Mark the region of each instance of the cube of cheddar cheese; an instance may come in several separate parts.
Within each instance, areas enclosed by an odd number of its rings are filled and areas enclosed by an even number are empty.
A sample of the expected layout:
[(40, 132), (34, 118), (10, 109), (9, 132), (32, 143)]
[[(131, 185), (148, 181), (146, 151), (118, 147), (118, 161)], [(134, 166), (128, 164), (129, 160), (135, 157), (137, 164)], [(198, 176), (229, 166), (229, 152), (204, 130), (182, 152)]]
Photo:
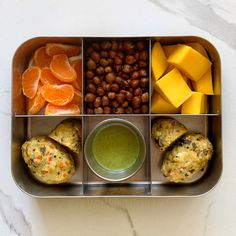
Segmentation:
[(151, 58), (152, 61), (151, 62), (152, 72), (155, 80), (158, 80), (163, 74), (167, 68), (168, 66), (167, 59), (160, 43), (158, 42), (157, 42), (153, 45), (152, 49)]
[(207, 112), (207, 96), (205, 94), (197, 92), (192, 92), (192, 96), (182, 105), (181, 109), (181, 113), (184, 114), (203, 114)]
[[(212, 72), (210, 67), (207, 72), (197, 81), (192, 81), (192, 85), (195, 91), (203, 93), (207, 95), (213, 95), (214, 93), (213, 89)], [(209, 59), (208, 55), (205, 49), (201, 44), (197, 43), (187, 43), (188, 46), (190, 46), (197, 51), (202, 54), (202, 55), (208, 59)]]
[(192, 93), (181, 73), (175, 68), (160, 79), (156, 82), (157, 89), (160, 94), (161, 94), (163, 98), (170, 102), (173, 106), (177, 108), (183, 104), (191, 95)]
[(163, 98), (162, 98), (160, 94), (158, 94), (155, 90), (152, 95), (151, 102), (151, 113), (164, 114), (173, 114), (181, 112), (179, 108), (176, 108), (170, 103)]
[(211, 62), (206, 58), (203, 56), (198, 52), (189, 46), (179, 44), (176, 48), (171, 54), (168, 58), (167, 60), (170, 64), (175, 65), (178, 69), (186, 74), (188, 78), (189, 78), (194, 81), (198, 81), (208, 70), (211, 66)]

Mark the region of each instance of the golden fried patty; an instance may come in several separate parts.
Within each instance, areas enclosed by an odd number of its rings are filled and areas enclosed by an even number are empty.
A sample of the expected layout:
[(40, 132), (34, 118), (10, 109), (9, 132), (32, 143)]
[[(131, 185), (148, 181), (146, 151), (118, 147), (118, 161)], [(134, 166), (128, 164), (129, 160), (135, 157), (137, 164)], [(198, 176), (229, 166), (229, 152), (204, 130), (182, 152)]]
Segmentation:
[(22, 146), (22, 155), (24, 159), (30, 170), (35, 177), (42, 182), (49, 184), (56, 184), (65, 182), (74, 174), (75, 170), (74, 161), (72, 156), (64, 150), (64, 148), (51, 139), (44, 136), (35, 137), (25, 142)]
[(181, 136), (187, 132), (187, 130), (183, 124), (172, 118), (159, 118), (155, 120), (154, 120), (152, 124), (152, 137), (157, 145), (160, 149), (161, 151), (166, 150), (167, 146), (168, 147), (176, 140)]
[(50, 132), (49, 137), (62, 145), (66, 147), (70, 150), (78, 154), (79, 154), (82, 148), (82, 128), (81, 121), (77, 119), (68, 119), (63, 121), (58, 125), (57, 125), (55, 129)]
[(206, 167), (207, 163), (211, 159), (213, 152), (213, 147), (209, 139), (201, 134), (197, 133), (191, 133), (185, 135), (179, 139), (175, 145), (169, 150), (165, 154), (164, 159), (161, 170), (164, 176), (169, 180), (173, 182), (181, 182), (190, 179), (197, 173)]

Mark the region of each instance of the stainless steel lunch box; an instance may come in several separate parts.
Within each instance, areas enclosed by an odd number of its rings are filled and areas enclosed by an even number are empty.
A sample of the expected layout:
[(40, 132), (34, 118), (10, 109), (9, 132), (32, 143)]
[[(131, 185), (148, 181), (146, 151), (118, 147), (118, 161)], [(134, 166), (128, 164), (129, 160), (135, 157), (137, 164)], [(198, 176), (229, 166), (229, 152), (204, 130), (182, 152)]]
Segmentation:
[[(221, 99), (221, 66), (219, 54), (213, 45), (205, 39), (194, 36), (168, 36), (164, 37), (127, 37), (132, 40), (139, 39), (146, 40), (149, 44), (149, 64), (151, 65), (150, 49), (153, 43), (157, 40), (164, 45), (180, 43), (198, 42), (205, 47), (213, 64), (212, 71), (215, 91), (215, 95), (209, 97), (209, 114), (196, 115), (168, 114), (150, 114), (114, 115), (89, 115), (83, 113), (75, 118), (82, 120), (83, 129), (82, 133), (83, 137), (83, 144), (90, 132), (98, 123), (103, 121), (112, 117), (121, 118), (131, 122), (142, 132), (146, 142), (146, 158), (140, 170), (133, 176), (125, 180), (118, 182), (111, 182), (100, 178), (92, 172), (85, 160), (83, 150), (75, 159), (78, 167), (76, 173), (68, 183), (50, 186), (37, 182), (30, 174), (25, 164), (21, 155), (21, 145), (27, 139), (36, 135), (45, 135), (55, 127), (62, 120), (68, 118), (68, 116), (59, 116), (27, 115), (25, 111), (25, 99), (22, 93), (21, 86), (21, 74), (27, 66), (35, 50), (49, 42), (77, 44), (82, 45), (82, 58), (85, 43), (95, 39), (105, 39), (107, 38), (67, 37), (40, 37), (31, 39), (23, 43), (16, 51), (13, 59), (12, 70), (12, 148), (11, 170), (13, 178), (16, 184), (22, 191), (31, 196), (42, 198), (67, 198), (72, 197), (76, 198), (85, 197), (164, 197), (169, 196), (180, 197), (198, 196), (206, 193), (213, 189), (221, 177), (223, 165), (222, 154), (222, 130)], [(163, 176), (160, 171), (162, 160), (162, 155), (156, 148), (151, 138), (151, 122), (154, 118), (161, 116), (167, 116), (175, 118), (191, 130), (201, 132), (209, 137), (214, 147), (214, 152), (213, 157), (206, 169), (191, 181), (179, 184), (170, 183)], [(149, 67), (149, 80), (151, 89), (151, 66)], [(118, 40), (122, 38), (113, 38)]]

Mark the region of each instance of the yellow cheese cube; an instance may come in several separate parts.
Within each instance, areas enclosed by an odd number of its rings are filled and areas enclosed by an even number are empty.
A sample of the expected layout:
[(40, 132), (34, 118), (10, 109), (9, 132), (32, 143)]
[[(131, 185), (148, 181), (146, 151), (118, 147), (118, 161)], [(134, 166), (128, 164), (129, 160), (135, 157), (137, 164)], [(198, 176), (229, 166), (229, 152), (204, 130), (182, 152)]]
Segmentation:
[(198, 52), (192, 48), (188, 46), (184, 45), (178, 45), (174, 51), (171, 54), (167, 60), (169, 63), (174, 65), (179, 69), (186, 74), (189, 79), (196, 81), (200, 79), (208, 70), (211, 66), (211, 62), (206, 58), (203, 56)]
[(156, 82), (157, 89), (159, 93), (175, 107), (177, 108), (181, 105), (190, 97), (192, 93), (190, 89), (184, 79), (181, 73), (175, 68), (160, 79)]
[(167, 101), (161, 97), (161, 95), (154, 91), (152, 95), (151, 102), (151, 113), (166, 114), (172, 114), (179, 113), (180, 111), (180, 109), (175, 107)]
[(202, 114), (206, 113), (207, 109), (207, 96), (202, 93), (196, 92), (192, 92), (192, 96), (182, 105), (181, 109), (181, 113), (184, 114)]
[(168, 66), (167, 59), (160, 43), (158, 42), (157, 42), (153, 45), (152, 49), (151, 56), (152, 63), (151, 61), (152, 68), (152, 72), (155, 79), (156, 80), (158, 80), (163, 74)]
[[(192, 81), (192, 85), (195, 91), (203, 93), (208, 95), (212, 95), (214, 94), (213, 89), (212, 76), (212, 72), (210, 67), (207, 72), (197, 81)], [(207, 58), (209, 59), (208, 55), (205, 49), (201, 44), (197, 43), (187, 43), (187, 44)]]

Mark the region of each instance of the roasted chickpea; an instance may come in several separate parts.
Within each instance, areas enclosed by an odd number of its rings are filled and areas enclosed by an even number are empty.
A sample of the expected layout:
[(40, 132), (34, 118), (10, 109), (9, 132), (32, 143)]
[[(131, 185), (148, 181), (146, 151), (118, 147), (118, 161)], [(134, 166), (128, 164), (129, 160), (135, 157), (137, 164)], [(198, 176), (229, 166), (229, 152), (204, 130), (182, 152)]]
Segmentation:
[(146, 50), (142, 50), (139, 55), (139, 59), (143, 61), (146, 61), (148, 58), (148, 54)]
[(124, 89), (128, 89), (129, 88), (129, 84), (126, 80), (122, 80), (121, 85), (122, 88)]
[(89, 70), (90, 71), (85, 72), (87, 73), (85, 74), (87, 79), (92, 79), (94, 77), (94, 73), (93, 72)]
[(96, 97), (94, 101), (94, 107), (100, 107), (102, 103), (101, 98), (102, 97)]
[(147, 77), (147, 71), (144, 69), (140, 69), (139, 72), (140, 77)]
[(106, 51), (101, 51), (100, 53), (101, 57), (106, 58), (108, 57), (108, 52)]
[(132, 68), (133, 68), (133, 71), (138, 71), (139, 69), (139, 64), (137, 63), (135, 63)]
[(106, 81), (111, 84), (115, 81), (115, 77), (116, 78), (114, 73), (110, 72), (112, 73), (108, 73), (106, 76)]
[(109, 104), (109, 100), (108, 96), (104, 95), (102, 98), (101, 103), (102, 101), (102, 106), (108, 106)]
[(113, 83), (111, 86), (111, 91), (114, 92), (119, 92), (119, 88), (120, 89), (118, 84)]
[(143, 61), (139, 61), (138, 63), (140, 68), (146, 68), (147, 66), (147, 62)]
[(138, 79), (139, 77), (139, 72), (138, 71), (134, 71), (131, 76), (131, 79)]
[(129, 74), (122, 73), (121, 76), (123, 79), (128, 80), (129, 78)]
[(111, 100), (115, 99), (116, 97), (116, 93), (114, 92), (109, 92), (108, 94), (108, 98)]
[(93, 79), (93, 83), (96, 85), (100, 85), (101, 83), (101, 79), (99, 77), (95, 76)]
[(130, 106), (128, 106), (125, 110), (126, 115), (127, 114), (129, 114), (133, 113), (133, 108)]
[(107, 62), (108, 61), (110, 66), (112, 66), (114, 64), (114, 60), (110, 58), (107, 58)]
[(123, 109), (124, 108), (128, 107), (129, 103), (128, 101), (124, 101), (122, 104)]
[(103, 96), (105, 93), (104, 89), (102, 87), (98, 87), (96, 92), (97, 92), (98, 97), (99, 96)]
[(145, 47), (145, 46), (144, 42), (140, 41), (136, 43), (136, 48), (140, 51), (142, 51)]
[(94, 112), (92, 108), (86, 108), (86, 113), (89, 114), (93, 114)]
[(105, 67), (109, 65), (109, 61), (107, 59), (103, 58), (101, 58), (100, 61), (100, 66), (101, 64), (104, 68)]
[(86, 51), (86, 55), (88, 56), (95, 50), (91, 47), (88, 47)]
[(137, 62), (139, 59), (139, 52), (135, 52), (134, 55), (134, 56)]
[(121, 71), (122, 67), (121, 65), (115, 65), (114, 68), (116, 72), (117, 72)]
[(109, 84), (105, 83), (103, 86), (104, 91), (109, 92), (111, 88), (111, 84)]
[(92, 83), (91, 83), (87, 85), (86, 88), (86, 92), (89, 93), (95, 94), (96, 92), (96, 86)]
[(128, 101), (132, 101), (133, 97), (133, 94), (131, 92), (127, 91), (126, 94), (126, 98)]
[(133, 113), (137, 114), (141, 113), (141, 112), (140, 108), (135, 108), (133, 111)]
[(117, 84), (121, 84), (122, 82), (122, 78), (118, 76), (116, 76), (115, 81)]
[(111, 112), (111, 108), (107, 106), (106, 105), (103, 109), (104, 114), (110, 114)]
[(92, 45), (93, 49), (99, 51), (100, 50), (100, 46), (99, 43), (94, 42), (93, 44), (92, 42)]
[(104, 50), (109, 50), (110, 49), (112, 45), (111, 42), (107, 41), (103, 41), (101, 44), (101, 48)]
[(135, 57), (131, 55), (127, 55), (125, 59), (126, 63), (130, 65), (131, 65), (136, 61)]
[(125, 100), (125, 95), (122, 93), (120, 93), (116, 95), (116, 100), (120, 103), (122, 104)]
[(146, 88), (148, 87), (149, 83), (149, 79), (147, 78), (141, 78), (140, 83), (141, 87)]
[(149, 98), (149, 96), (148, 92), (146, 92), (142, 94), (141, 99), (143, 103), (144, 103), (148, 102)]
[(91, 59), (90, 58), (87, 62), (87, 68), (90, 70), (95, 70), (96, 68), (96, 63)]
[(112, 43), (111, 49), (115, 51), (118, 49), (118, 43), (115, 41), (110, 42)]
[(104, 73), (104, 68), (101, 66), (97, 68), (96, 71), (97, 75), (103, 75)]
[(105, 69), (105, 73), (109, 73), (112, 72), (112, 67), (110, 66), (106, 66)]
[(100, 54), (98, 52), (94, 51), (91, 53), (91, 57), (97, 64), (100, 60)]
[(112, 102), (112, 106), (115, 108), (119, 107), (119, 105), (118, 101), (114, 100)]
[(116, 57), (116, 52), (112, 50), (110, 51), (109, 52), (109, 57), (113, 59)]
[(139, 87), (134, 90), (134, 94), (135, 96), (142, 95), (142, 89)]
[(85, 96), (85, 102), (94, 102), (94, 101), (96, 97), (93, 93), (87, 93)]
[(123, 114), (125, 110), (124, 109), (123, 107), (118, 107), (117, 109), (116, 107), (115, 113), (118, 114)]
[(141, 113), (145, 114), (148, 113), (148, 106), (146, 105), (142, 105), (141, 108)]
[(131, 72), (132, 71), (132, 67), (130, 65), (126, 64), (123, 66), (122, 72), (123, 70), (124, 73), (128, 73), (127, 74)]
[(133, 109), (134, 108), (139, 108), (141, 103), (141, 98), (137, 96), (134, 96), (132, 102)]
[(117, 53), (117, 57), (121, 59), (124, 59), (125, 55), (122, 51), (120, 51)]
[(122, 51), (123, 49), (123, 42), (119, 42), (118, 45), (118, 50)]
[(98, 107), (94, 109), (94, 113), (97, 114), (103, 114), (103, 108), (102, 107)]
[(132, 88), (136, 89), (137, 88), (139, 87), (140, 83), (141, 82), (137, 79), (135, 80), (131, 80), (130, 84)]
[(121, 65), (122, 63), (122, 59), (118, 57), (115, 57), (114, 62), (116, 65)]
[(130, 41), (125, 41), (124, 40), (123, 45), (124, 50), (129, 50), (134, 48), (134, 44)]

